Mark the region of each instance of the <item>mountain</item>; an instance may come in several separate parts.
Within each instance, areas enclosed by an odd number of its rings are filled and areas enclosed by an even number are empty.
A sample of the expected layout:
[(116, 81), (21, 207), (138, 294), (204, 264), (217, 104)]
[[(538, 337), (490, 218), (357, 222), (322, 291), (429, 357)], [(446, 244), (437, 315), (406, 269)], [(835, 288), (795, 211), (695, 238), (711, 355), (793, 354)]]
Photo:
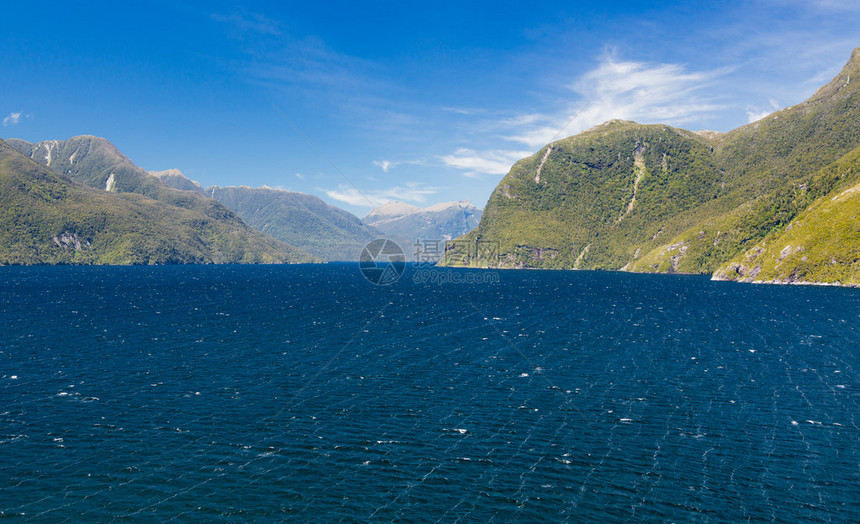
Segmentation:
[(831, 166), (819, 178), (829, 177), (836, 189), (817, 198), (785, 227), (774, 231), (741, 255), (735, 257), (716, 271), (713, 278), (717, 280), (735, 280), (747, 282), (784, 283), (829, 283), (854, 286), (860, 286), (860, 146), (839, 162)]
[(391, 220), (422, 212), (422, 208), (402, 202), (395, 201), (386, 203), (372, 210), (365, 216), (364, 220), (368, 222), (383, 222), (387, 220)]
[(834, 189), (828, 176), (819, 177), (818, 173), (832, 163), (842, 162), (860, 142), (860, 49), (858, 47), (840, 73), (829, 83), (821, 88), (808, 100), (777, 112), (759, 121), (739, 128), (714, 139), (714, 155), (734, 190), (721, 205), (729, 210), (692, 224), (690, 228), (644, 256), (642, 261), (633, 265), (632, 270), (662, 270), (671, 264), (678, 272), (709, 273), (771, 232), (784, 227), (816, 198)]
[(387, 203), (373, 210), (362, 220), (346, 211), (326, 203), (312, 195), (264, 187), (254, 188), (245, 186), (233, 187), (210, 186), (204, 189), (198, 183), (188, 179), (176, 169), (160, 172), (152, 172), (169, 185), (176, 188), (201, 192), (219, 201), (254, 228), (326, 260), (351, 261), (357, 260), (363, 246), (374, 239), (386, 237), (396, 241), (402, 248), (407, 258), (413, 258), (416, 240), (447, 240), (461, 235), (476, 227), (482, 212), (468, 201), (448, 202), (423, 208), (400, 202)]
[(647, 126), (625, 121), (611, 121), (580, 134), (550, 144), (534, 155), (516, 163), (490, 196), (479, 225), (463, 240), (496, 243), (501, 257), (494, 264), (503, 267), (520, 267), (617, 269), (628, 263), (638, 246), (654, 242), (668, 231), (680, 233), (684, 225), (666, 222), (715, 198), (721, 191), (721, 181), (712, 176), (716, 169), (708, 140), (697, 134), (663, 125)]
[[(18, 152), (23, 142), (18, 140), (15, 148), (0, 139), (0, 265), (17, 264), (158, 264), (181, 263), (264, 263), (309, 262), (316, 259), (307, 254), (252, 230), (232, 214), (224, 217), (210, 217), (194, 209), (169, 204), (136, 193), (122, 193), (86, 187)], [(55, 144), (41, 157), (48, 165), (57, 162)], [(72, 165), (80, 158), (74, 155)]]
[(346, 211), (330, 205), (312, 195), (269, 188), (233, 187), (209, 186), (204, 192), (233, 211), (252, 227), (282, 241), (298, 247), (325, 260), (334, 261), (357, 261), (363, 245), (384, 235), (378, 231), (362, 223), (360, 219)]
[(245, 186), (231, 187), (210, 186), (204, 189), (198, 182), (188, 179), (179, 170), (172, 169), (166, 171), (150, 172), (172, 187), (200, 193), (213, 198), (235, 213), (251, 227), (327, 261), (357, 261), (363, 245), (384, 235), (379, 231), (365, 225), (357, 217), (346, 211), (326, 203), (312, 195), (264, 187), (254, 188)]
[(205, 192), (202, 186), (197, 182), (185, 177), (183, 173), (177, 169), (169, 169), (162, 171), (150, 171), (149, 174), (156, 176), (165, 184), (176, 189), (188, 191), (196, 191), (205, 195)]
[(417, 240), (449, 240), (467, 233), (478, 226), (482, 212), (467, 200), (435, 204), (425, 209), (400, 202), (391, 202), (374, 209), (363, 219), (365, 223), (392, 237), (402, 239), (411, 245)]
[(65, 141), (53, 140), (39, 142), (34, 144), (16, 139), (10, 139), (6, 142), (21, 153), (57, 173), (65, 176), (80, 184), (93, 188), (120, 193), (136, 193), (175, 206), (199, 212), (210, 218), (232, 222), (240, 222), (233, 212), (214, 200), (194, 191), (181, 191), (169, 186), (158, 176), (153, 175), (137, 166), (108, 141), (102, 138), (91, 136), (78, 136)]
[(789, 224), (810, 206), (815, 200), (838, 190), (845, 181), (833, 175), (838, 166), (852, 164), (852, 151), (860, 145), (860, 50), (856, 48), (840, 74), (805, 102), (777, 112), (761, 120), (726, 133), (694, 132), (663, 125), (647, 125), (613, 120), (574, 136), (554, 142), (515, 164), (490, 196), (479, 227), (462, 238), (464, 244), (495, 243), (498, 255), (489, 260), (476, 258), (477, 249), (451, 251), (445, 258), (448, 265), (602, 269), (697, 273), (711, 273)]

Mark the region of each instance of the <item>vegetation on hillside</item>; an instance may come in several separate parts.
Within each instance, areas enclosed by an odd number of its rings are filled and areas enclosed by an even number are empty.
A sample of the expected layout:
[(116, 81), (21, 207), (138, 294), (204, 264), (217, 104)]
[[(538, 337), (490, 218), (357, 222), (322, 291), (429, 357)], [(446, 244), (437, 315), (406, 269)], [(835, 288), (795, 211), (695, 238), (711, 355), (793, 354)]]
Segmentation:
[[(461, 239), (470, 242), (497, 242), (502, 256), (493, 265), (504, 267), (577, 268), (696, 273), (710, 273), (761, 240), (782, 230), (816, 201), (854, 180), (860, 142), (860, 53), (858, 47), (840, 74), (806, 101), (727, 133), (695, 133), (666, 126), (647, 126), (629, 122), (612, 121), (577, 135), (554, 143), (515, 165), (489, 198), (480, 227)], [(452, 249), (445, 262), (452, 265), (489, 265)], [(817, 229), (819, 234), (838, 235), (848, 230)]]
[(668, 223), (680, 214), (720, 196), (722, 182), (712, 176), (716, 169), (711, 158), (711, 147), (706, 138), (689, 132), (662, 125), (645, 126), (631, 122), (613, 121), (575, 136), (551, 144), (531, 157), (519, 161), (491, 195), (478, 228), (467, 237), (477, 241), (488, 240), (500, 243), (501, 267), (573, 267), (603, 269), (616, 269), (628, 263), (635, 254), (635, 246), (650, 242), (665, 232)]
[(169, 205), (138, 194), (112, 192), (85, 187), (47, 169), (0, 140), (0, 265), (19, 264), (159, 264), (182, 263), (265, 263), (310, 262), (316, 260), (309, 255), (250, 229), (240, 221), (221, 220), (203, 215), (195, 210)]
[(313, 195), (267, 188), (229, 187), (212, 186), (206, 189), (206, 193), (234, 212), (250, 226), (275, 238), (329, 261), (357, 261), (363, 245), (384, 235), (380, 232), (362, 223), (360, 219), (348, 212), (327, 204)]
[(824, 197), (860, 180), (860, 145), (845, 156), (813, 174), (752, 200), (725, 214), (699, 224), (693, 228), (673, 238), (669, 244), (649, 252), (629, 268), (633, 271), (645, 271), (695, 273), (712, 273), (721, 265), (768, 235), (780, 231), (817, 199)]
[(784, 228), (769, 235), (743, 254), (717, 270), (713, 278), (720, 280), (737, 280), (751, 282), (795, 283), (800, 282), (821, 283), (860, 286), (860, 183), (849, 188), (819, 198)]
[(218, 221), (231, 222), (235, 225), (242, 225), (241, 221), (235, 214), (215, 200), (197, 192), (178, 190), (165, 184), (160, 178), (135, 165), (112, 144), (103, 138), (91, 136), (78, 136), (64, 141), (50, 140), (32, 144), (22, 140), (12, 139), (6, 141), (15, 149), (58, 174), (66, 176), (78, 183), (92, 188), (119, 193), (134, 193), (175, 206), (195, 211)]

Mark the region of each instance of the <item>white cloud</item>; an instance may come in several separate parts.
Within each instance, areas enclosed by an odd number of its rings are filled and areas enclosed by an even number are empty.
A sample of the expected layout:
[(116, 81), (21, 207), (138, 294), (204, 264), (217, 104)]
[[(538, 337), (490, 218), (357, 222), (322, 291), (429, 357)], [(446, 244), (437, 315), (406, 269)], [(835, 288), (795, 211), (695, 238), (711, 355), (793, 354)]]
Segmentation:
[(280, 24), (276, 21), (258, 13), (240, 13), (236, 12), (230, 14), (212, 13), (211, 18), (216, 21), (227, 24), (240, 31), (265, 35), (277, 35), (281, 34)]
[(301, 180), (305, 180), (306, 178), (306, 176), (304, 174), (300, 173), (296, 172), (298, 173), (295, 173), (295, 176)]
[(389, 168), (392, 167), (392, 163), (390, 161), (384, 160), (382, 161), (373, 161), (373, 164), (379, 167), (384, 171), (382, 172), (388, 172)]
[(517, 160), (528, 156), (532, 153), (522, 151), (498, 150), (477, 151), (465, 148), (461, 148), (452, 154), (439, 157), (443, 163), (450, 167), (467, 170), (463, 175), (479, 179), (481, 174), (496, 175), (505, 175)]
[(706, 115), (723, 107), (710, 99), (701, 97), (697, 92), (728, 71), (692, 72), (677, 64), (653, 64), (620, 60), (607, 56), (599, 66), (569, 85), (570, 89), (579, 96), (579, 100), (564, 113), (554, 116), (532, 114), (519, 117), (519, 126), (514, 126), (507, 139), (525, 144), (536, 149), (555, 139), (575, 134), (612, 119), (632, 120), (642, 123), (662, 122), (678, 125)]
[(4, 127), (18, 124), (23, 114), (22, 112), (13, 112), (4, 118), (2, 122)]
[(762, 119), (768, 116), (780, 108), (779, 103), (775, 100), (769, 100), (770, 108), (764, 109), (759, 108), (761, 107), (748, 106), (746, 112), (748, 118), (748, 122), (752, 123)]
[(478, 113), (484, 113), (484, 110), (478, 108), (458, 107), (451, 106), (447, 107), (442, 107), (440, 110), (453, 113), (460, 115), (470, 115)]
[(533, 153), (552, 141), (575, 134), (612, 119), (633, 120), (642, 123), (668, 123), (677, 126), (703, 117), (724, 108), (713, 100), (698, 94), (701, 90), (729, 70), (693, 72), (678, 64), (654, 64), (621, 60), (608, 55), (598, 66), (569, 84), (568, 89), (576, 95), (576, 101), (566, 105), (556, 112), (536, 112), (516, 114), (474, 123), (475, 134), (488, 135), (493, 134), (505, 140), (525, 145), (531, 152), (495, 149), (482, 151), (460, 148), (452, 154), (439, 157), (445, 165), (465, 170), (464, 176), (478, 177), (482, 174), (497, 175), (507, 173), (514, 162)]
[(326, 194), (332, 199), (359, 207), (375, 207), (391, 201), (397, 201), (425, 203), (428, 196), (436, 194), (440, 188), (427, 186), (410, 182), (403, 186), (397, 186), (384, 189), (361, 191), (353, 187), (340, 184), (336, 190), (325, 190)]

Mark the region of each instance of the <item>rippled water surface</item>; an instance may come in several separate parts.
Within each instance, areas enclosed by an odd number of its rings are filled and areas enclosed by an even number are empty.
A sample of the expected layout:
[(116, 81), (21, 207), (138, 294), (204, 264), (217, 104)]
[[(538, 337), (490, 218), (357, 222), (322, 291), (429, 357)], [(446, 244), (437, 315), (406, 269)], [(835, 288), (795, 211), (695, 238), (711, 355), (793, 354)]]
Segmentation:
[(67, 267), (0, 268), (0, 515), (50, 522), (106, 520), (307, 521), (408, 519), (422, 521), (554, 520), (793, 521), (800, 519), (846, 522), (860, 520), (860, 382), (860, 289), (758, 286), (714, 282), (698, 277), (581, 272), (504, 271), (496, 284), (415, 284), (412, 267), (393, 287), (374, 286), (362, 278), (356, 265), (331, 264), (323, 266)]

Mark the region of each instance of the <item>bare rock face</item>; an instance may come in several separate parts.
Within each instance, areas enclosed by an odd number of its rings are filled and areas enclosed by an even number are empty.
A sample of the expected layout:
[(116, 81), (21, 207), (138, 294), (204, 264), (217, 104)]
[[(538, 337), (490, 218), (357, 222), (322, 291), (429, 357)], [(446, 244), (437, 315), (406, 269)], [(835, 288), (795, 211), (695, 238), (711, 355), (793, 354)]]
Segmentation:
[(91, 248), (91, 244), (89, 240), (85, 240), (83, 244), (76, 233), (70, 233), (68, 230), (58, 236), (54, 236), (52, 240), (57, 246), (61, 247), (65, 250), (69, 250), (69, 247), (73, 247), (76, 251), (80, 251)]

